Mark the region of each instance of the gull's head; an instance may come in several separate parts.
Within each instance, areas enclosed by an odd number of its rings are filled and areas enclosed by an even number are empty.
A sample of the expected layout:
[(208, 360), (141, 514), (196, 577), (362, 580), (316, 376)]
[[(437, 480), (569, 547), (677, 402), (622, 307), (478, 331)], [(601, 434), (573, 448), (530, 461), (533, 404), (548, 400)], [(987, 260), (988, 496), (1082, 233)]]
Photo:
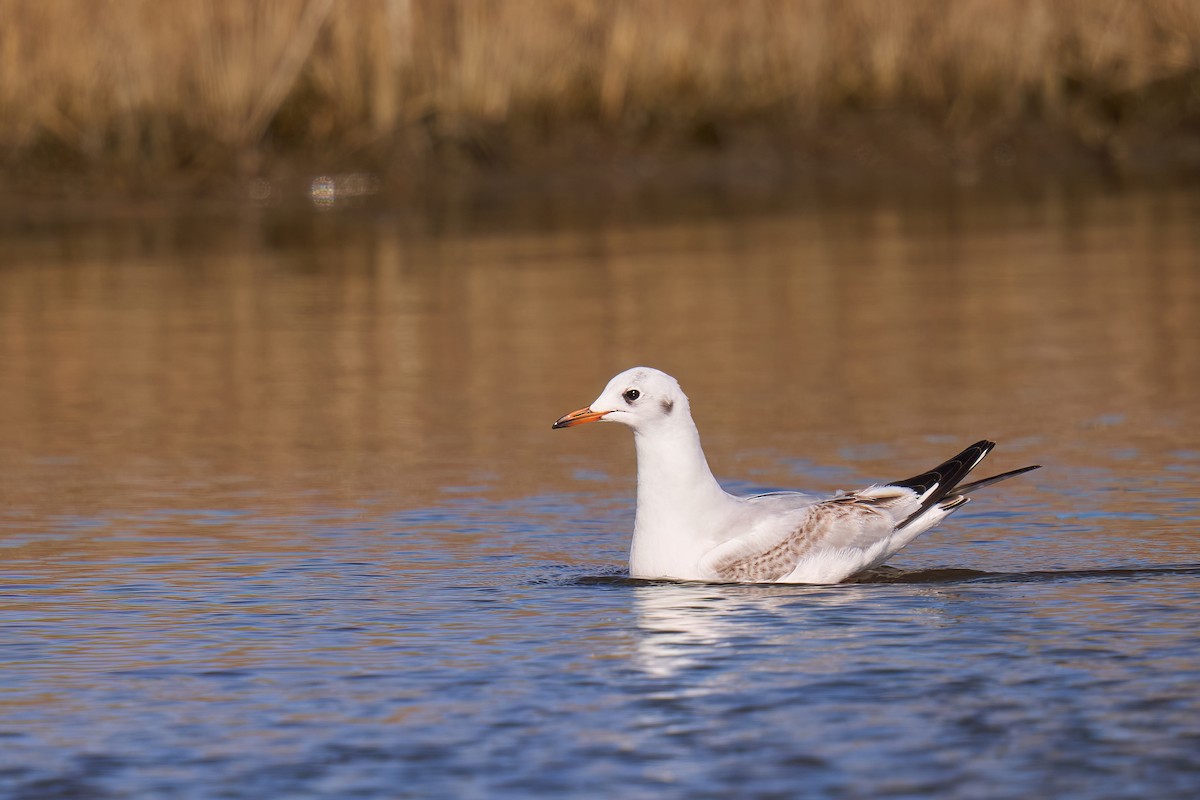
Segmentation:
[(663, 372), (649, 367), (635, 367), (619, 374), (611, 380), (597, 399), (589, 406), (562, 416), (553, 425), (554, 430), (594, 421), (619, 422), (641, 431), (673, 421), (690, 417), (688, 400), (675, 379)]

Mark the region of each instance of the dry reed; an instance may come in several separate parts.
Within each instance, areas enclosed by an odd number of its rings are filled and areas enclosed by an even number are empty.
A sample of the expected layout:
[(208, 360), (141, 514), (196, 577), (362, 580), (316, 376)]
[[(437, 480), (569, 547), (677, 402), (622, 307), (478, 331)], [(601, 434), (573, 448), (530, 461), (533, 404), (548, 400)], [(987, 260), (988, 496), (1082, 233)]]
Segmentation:
[(522, 135), (540, 142), (583, 126), (616, 141), (639, 141), (657, 133), (745, 123), (811, 131), (846, 110), (896, 109), (920, 115), (942, 129), (966, 132), (1033, 121), (1060, 128), (1086, 143), (1103, 139), (1124, 124), (1177, 127), (1200, 122), (1200, 4), (1192, 0), (775, 0), (355, 0), (210, 0), (165, 4), (158, 0), (0, 0), (0, 144), (8, 164), (46, 162), (154, 170), (225, 164), (254, 170), (256, 154), (288, 152), (428, 156), (454, 146)]

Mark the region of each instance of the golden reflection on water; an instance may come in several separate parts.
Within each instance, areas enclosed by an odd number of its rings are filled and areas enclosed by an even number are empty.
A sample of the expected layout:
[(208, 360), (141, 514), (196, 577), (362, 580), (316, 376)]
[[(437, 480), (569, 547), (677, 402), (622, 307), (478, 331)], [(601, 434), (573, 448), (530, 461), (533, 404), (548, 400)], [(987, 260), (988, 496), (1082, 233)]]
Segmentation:
[[(632, 491), (632, 448), (622, 430), (549, 431), (557, 415), (592, 401), (612, 373), (637, 363), (656, 365), (679, 377), (689, 394), (717, 474), (781, 486), (794, 479), (788, 459), (846, 468), (869, 479), (899, 477), (978, 437), (998, 439), (995, 470), (1038, 460), (1051, 466), (1037, 480), (1061, 487), (1065, 469), (1101, 469), (1149, 477), (1200, 449), (1196, 398), (1200, 382), (1200, 194), (1164, 193), (1045, 197), (1031, 203), (959, 197), (924, 205), (802, 206), (771, 214), (482, 232), (416, 235), (387, 215), (249, 220), (238, 225), (182, 220), (130, 223), (10, 237), (0, 275), (0, 491), (9, 529), (40, 528), (49, 520), (144, 508), (271, 508), (284, 517), (316, 506), (351, 507), (368, 498), (398, 509), (438, 502), (457, 486), (492, 499), (595, 489), (574, 479), (577, 469), (610, 475), (621, 495)], [(1104, 493), (1088, 501), (1119, 509), (1132, 499)]]

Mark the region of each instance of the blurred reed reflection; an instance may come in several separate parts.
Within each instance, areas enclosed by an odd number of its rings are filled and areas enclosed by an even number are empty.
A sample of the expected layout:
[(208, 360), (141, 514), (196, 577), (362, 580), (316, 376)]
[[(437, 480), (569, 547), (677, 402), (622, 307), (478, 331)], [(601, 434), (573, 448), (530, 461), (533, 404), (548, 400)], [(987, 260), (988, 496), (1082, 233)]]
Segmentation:
[(450, 233), (415, 233), (405, 221), (375, 212), (241, 220), (156, 219), (10, 234), (0, 273), (0, 492), (9, 514), (82, 514), (155, 502), (191, 508), (356, 503), (368, 496), (398, 507), (419, 506), (463, 485), (496, 497), (577, 489), (572, 469), (631, 477), (633, 456), (626, 438), (609, 429), (568, 437), (548, 431), (558, 414), (592, 400), (612, 373), (636, 363), (654, 364), (678, 376), (689, 393), (717, 473), (779, 485), (793, 478), (797, 462), (842, 465), (874, 478), (943, 455), (947, 442), (989, 436), (1003, 441), (997, 468), (1031, 459), (1102, 467), (1137, 449), (1133, 471), (1155, 474), (1178, 452), (1199, 449), (1195, 399), (1200, 380), (1200, 196), (1186, 192), (1078, 195), (1052, 194), (1030, 203), (968, 195), (913, 205), (799, 203), (770, 213), (637, 221), (632, 215), (569, 225), (467, 228)]

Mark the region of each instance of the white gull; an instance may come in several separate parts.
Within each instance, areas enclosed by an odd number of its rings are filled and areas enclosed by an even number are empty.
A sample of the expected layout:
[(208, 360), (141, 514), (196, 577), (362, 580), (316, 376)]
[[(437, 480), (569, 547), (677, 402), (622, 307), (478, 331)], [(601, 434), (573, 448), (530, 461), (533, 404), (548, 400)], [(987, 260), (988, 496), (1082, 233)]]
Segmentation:
[(636, 518), (630, 556), (631, 577), (738, 583), (778, 582), (785, 583), (833, 584), (877, 566), (967, 502), (970, 492), (1039, 467), (1029, 466), (967, 484), (961, 483), (995, 445), (983, 439), (936, 468), (909, 478), (824, 498), (789, 491), (741, 498), (723, 491), (709, 469), (687, 398), (674, 378), (654, 368), (636, 367), (616, 375), (593, 404), (565, 415), (552, 424), (555, 429), (596, 421), (618, 422), (633, 428), (638, 465)]

